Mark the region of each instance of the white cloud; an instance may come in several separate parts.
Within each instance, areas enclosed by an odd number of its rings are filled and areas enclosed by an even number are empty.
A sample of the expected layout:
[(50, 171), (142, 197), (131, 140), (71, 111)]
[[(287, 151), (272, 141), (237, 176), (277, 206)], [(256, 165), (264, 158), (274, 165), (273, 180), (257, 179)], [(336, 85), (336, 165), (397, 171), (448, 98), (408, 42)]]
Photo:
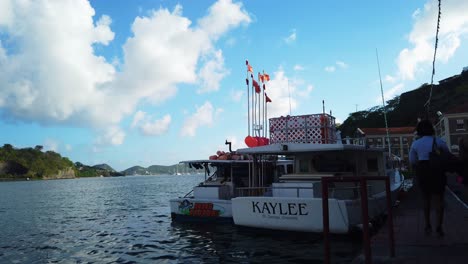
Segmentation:
[[(71, 124), (86, 127), (91, 127), (104, 133), (95, 141), (100, 144), (121, 144), (126, 135), (118, 126), (124, 117), (133, 113), (138, 104), (143, 100), (155, 103), (160, 103), (174, 96), (179, 84), (191, 84), (204, 83), (203, 91), (213, 91), (219, 89), (219, 82), (227, 73), (223, 66), (224, 61), (221, 50), (215, 49), (215, 41), (229, 30), (242, 24), (249, 24), (252, 20), (240, 3), (234, 3), (230, 0), (221, 0), (213, 4), (206, 15), (195, 24), (190, 20), (182, 15), (182, 7), (178, 4), (172, 12), (164, 8), (154, 10), (136, 18), (131, 26), (132, 36), (128, 38), (123, 46), (123, 58), (110, 62), (95, 53), (96, 46), (109, 44), (114, 39), (114, 33), (111, 29), (112, 19), (106, 15), (96, 18), (94, 9), (87, 0), (64, 1), (25, 0), (21, 1), (0, 1), (0, 34), (8, 39), (14, 48), (9, 50), (0, 44), (0, 109), (9, 117), (27, 122), (32, 121), (44, 124)], [(202, 74), (211, 70), (212, 74)], [(199, 80), (197, 73), (202, 73)]]
[(219, 90), (220, 82), (228, 72), (224, 67), (224, 61), (221, 50), (214, 52), (213, 55), (214, 59), (207, 62), (200, 70), (198, 76), (200, 77), (201, 85), (200, 83), (201, 88), (196, 92), (201, 93), (206, 92), (215, 91)]
[(147, 136), (158, 136), (163, 134), (167, 132), (169, 128), (171, 121), (171, 115), (166, 115), (161, 119), (153, 121), (151, 116), (150, 116), (145, 112), (141, 111), (137, 111), (134, 116), (131, 126), (133, 128), (138, 127), (141, 133)]
[(297, 36), (296, 33), (296, 29), (292, 29), (291, 32), (291, 33), (288, 37), (284, 38), (284, 41), (287, 43), (285, 44), (290, 44), (296, 41)]
[(288, 78), (285, 74), (284, 70), (280, 67), (273, 75), (273, 78), (267, 83), (267, 87), (266, 92), (268, 96), (273, 102), (267, 104), (268, 106), (268, 117), (275, 117), (283, 115), (289, 115), (290, 111), (295, 110), (298, 106), (298, 102), (295, 96), (297, 90), (296, 83)]
[(112, 126), (103, 130), (103, 132), (96, 140), (95, 144), (95, 148), (98, 149), (101, 147), (111, 145), (121, 145), (124, 141), (125, 137), (125, 133), (120, 127), (116, 126)]
[(294, 70), (297, 71), (303, 71), (304, 69), (305, 68), (301, 65), (297, 64), (294, 66)]
[(236, 45), (237, 41), (235, 38), (231, 37), (230, 37), (226, 40), (226, 44), (228, 47), (232, 47)]
[(333, 66), (328, 66), (323, 69), (327, 72), (335, 72), (336, 68)]
[(247, 13), (242, 7), (242, 3), (233, 3), (232, 0), (219, 0), (209, 8), (209, 14), (201, 19), (199, 21), (200, 28), (208, 35), (216, 40), (218, 38), (227, 31), (234, 27), (236, 27), (240, 24), (247, 24), (251, 22), (251, 19)]
[(234, 102), (240, 102), (240, 101), (242, 97), (245, 93), (244, 91), (240, 90), (231, 90), (230, 95), (230, 96)]
[[(404, 83), (400, 83), (385, 91), (384, 92), (384, 98), (385, 102), (391, 99), (392, 99), (402, 91), (404, 87)], [(381, 104), (382, 102), (382, 96), (380, 95), (376, 98), (375, 102)]]
[(68, 152), (72, 150), (72, 146), (70, 144), (66, 144), (65, 146), (65, 150), (68, 151)]
[(154, 136), (161, 135), (167, 132), (170, 124), (171, 122), (171, 116), (169, 115), (165, 115), (162, 119), (158, 120), (156, 120), (153, 122), (146, 122), (141, 125), (141, 129), (144, 134)]
[(59, 142), (56, 140), (49, 138), (47, 138), (44, 143), (44, 150), (47, 151), (51, 151), (58, 152), (59, 146)]
[(346, 63), (341, 61), (337, 61), (336, 64), (337, 66), (343, 69), (345, 69), (349, 67), (347, 63), (346, 65)]
[(385, 81), (389, 83), (395, 83), (397, 81), (396, 77), (390, 75), (386, 75), (385, 77)]
[[(414, 23), (413, 28), (409, 35), (408, 39), (412, 47), (403, 49), (400, 53), (397, 59), (397, 63), (400, 77), (404, 80), (410, 80), (414, 79), (416, 73), (422, 71), (423, 68), (428, 68), (432, 67), (432, 63), (434, 51), (435, 32), (437, 20), (438, 5), (436, 1), (428, 1), (425, 5), (423, 10), (418, 9), (413, 14)], [(467, 35), (468, 31), (468, 1), (462, 0), (453, 0), (451, 1), (445, 1), (442, 6), (442, 18), (440, 23), (439, 42), (437, 53), (437, 61), (447, 62), (455, 53), (461, 42), (460, 38)]]
[(214, 109), (211, 103), (207, 101), (201, 107), (197, 107), (197, 111), (185, 119), (184, 124), (180, 132), (181, 136), (190, 136), (192, 137), (196, 135), (196, 131), (199, 127), (204, 126), (211, 126), (213, 123), (215, 118), (223, 109)]

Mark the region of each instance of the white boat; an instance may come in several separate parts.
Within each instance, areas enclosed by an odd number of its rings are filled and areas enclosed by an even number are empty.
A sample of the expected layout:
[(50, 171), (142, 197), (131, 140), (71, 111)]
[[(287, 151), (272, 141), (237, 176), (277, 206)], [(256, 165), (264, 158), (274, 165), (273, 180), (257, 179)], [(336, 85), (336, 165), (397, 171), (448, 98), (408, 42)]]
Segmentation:
[[(392, 163), (384, 149), (369, 148), (363, 145), (343, 144), (336, 131), (334, 118), (326, 113), (316, 115), (290, 116), (270, 119), (270, 144), (268, 145), (237, 150), (237, 153), (252, 156), (254, 160), (262, 160), (264, 156), (283, 155), (294, 161), (294, 173), (285, 174), (273, 180), (271, 185), (267, 188), (237, 188), (248, 192), (233, 198), (231, 203), (233, 220), (236, 225), (259, 228), (308, 232), (323, 232), (322, 195), (322, 187), (321, 178), (326, 177), (335, 177), (385, 176), (389, 177), (393, 202), (403, 182), (403, 178), (396, 169), (392, 167)], [(337, 182), (330, 183), (329, 210), (329, 224), (330, 232), (340, 234), (348, 233), (355, 227), (362, 225), (361, 216), (361, 204), (359, 188), (359, 182)], [(385, 181), (367, 181), (369, 218), (373, 219), (385, 213), (386, 209)]]
[(238, 188), (258, 188), (270, 185), (272, 182), (263, 181), (263, 178), (253, 177), (253, 175), (275, 175), (278, 177), (287, 170), (292, 171), (291, 165), (292, 161), (271, 160), (265, 161), (247, 160), (241, 160), (237, 159), (211, 160), (193, 160), (180, 162), (199, 169), (205, 168), (205, 180), (188, 193), (183, 197), (170, 200), (171, 214), (173, 221), (205, 222), (209, 221), (226, 222), (232, 222), (232, 218), (231, 199), (239, 195)]

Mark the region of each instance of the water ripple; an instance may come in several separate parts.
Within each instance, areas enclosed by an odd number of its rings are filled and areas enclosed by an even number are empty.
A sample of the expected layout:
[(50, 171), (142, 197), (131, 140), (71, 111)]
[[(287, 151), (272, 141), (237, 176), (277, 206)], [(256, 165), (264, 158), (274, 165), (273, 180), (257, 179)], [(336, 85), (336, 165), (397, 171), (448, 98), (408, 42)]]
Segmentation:
[[(171, 223), (168, 198), (181, 196), (202, 180), (203, 176), (184, 176), (96, 178), (68, 180), (0, 183), (0, 258), (2, 263), (251, 263), (322, 263), (323, 247), (319, 236), (303, 236), (288, 233), (254, 232), (250, 229), (239, 228), (231, 225), (198, 225)], [(348, 263), (360, 249), (359, 243), (342, 239), (333, 242), (333, 259), (335, 263)]]

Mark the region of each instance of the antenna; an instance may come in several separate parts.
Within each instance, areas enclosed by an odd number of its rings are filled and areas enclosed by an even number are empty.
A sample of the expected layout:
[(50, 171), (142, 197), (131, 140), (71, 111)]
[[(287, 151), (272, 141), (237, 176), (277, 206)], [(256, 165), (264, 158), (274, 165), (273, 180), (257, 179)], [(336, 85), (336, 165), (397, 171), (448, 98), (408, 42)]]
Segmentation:
[(380, 64), (379, 62), (378, 51), (376, 47), (376, 55), (378, 67), (379, 76), (381, 92), (382, 101), (384, 114), (385, 125), (386, 129), (386, 133), (388, 144), (388, 149), (389, 155), (391, 155), (391, 151), (390, 140), (388, 124), (387, 119), (387, 114), (384, 96), (380, 69)]

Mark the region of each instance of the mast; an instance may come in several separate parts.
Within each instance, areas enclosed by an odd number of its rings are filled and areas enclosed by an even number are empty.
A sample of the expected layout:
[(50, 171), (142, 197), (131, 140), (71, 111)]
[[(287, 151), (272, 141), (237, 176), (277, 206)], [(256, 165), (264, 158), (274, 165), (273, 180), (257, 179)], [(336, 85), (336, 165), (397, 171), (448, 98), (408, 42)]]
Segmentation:
[(388, 147), (388, 152), (391, 158), (391, 147), (388, 124), (387, 119), (387, 114), (384, 96), (383, 89), (382, 81), (381, 77), (380, 66), (377, 48), (376, 49), (376, 55), (378, 67), (379, 76), (381, 92), (382, 101), (384, 114), (385, 125), (386, 131), (386, 135), (388, 143), (387, 145)]

